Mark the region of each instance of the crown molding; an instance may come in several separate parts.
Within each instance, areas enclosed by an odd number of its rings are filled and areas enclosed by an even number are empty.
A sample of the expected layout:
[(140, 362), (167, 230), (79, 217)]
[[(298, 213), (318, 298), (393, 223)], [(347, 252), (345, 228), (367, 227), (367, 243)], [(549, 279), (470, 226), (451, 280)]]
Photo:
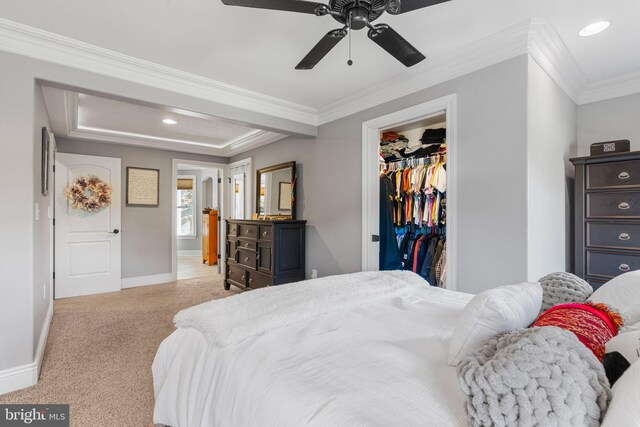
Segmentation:
[(640, 93), (640, 72), (622, 76), (593, 83), (587, 86), (586, 90), (580, 95), (580, 104), (586, 104), (629, 95)]
[(553, 26), (548, 20), (535, 18), (530, 21), (530, 31), (528, 45), (528, 53), (540, 66), (565, 92), (576, 104), (579, 103), (580, 95), (588, 85), (588, 79), (580, 67), (570, 51)]
[[(545, 19), (530, 19), (412, 68), (402, 74), (378, 83), (378, 91), (363, 90), (337, 100), (317, 109), (262, 94), (140, 59), (26, 25), (0, 18), (0, 50), (18, 54), (187, 95), (206, 100), (315, 126), (331, 122), (436, 85), (525, 54), (530, 55), (568, 95), (579, 105), (632, 94), (640, 93), (640, 73), (594, 82), (589, 81), (550, 22)], [(243, 150), (234, 144), (233, 152), (237, 154)]]
[(363, 90), (326, 105), (319, 109), (318, 124), (322, 125), (393, 100), (499, 63), (527, 53), (530, 29), (530, 21), (525, 21), (473, 43), (467, 45), (445, 56), (424, 63), (410, 69), (400, 79), (396, 76), (378, 84), (379, 90), (373, 92), (369, 89)]
[(317, 114), (315, 109), (189, 73), (117, 52), (64, 36), (5, 19), (0, 17), (0, 50), (88, 71), (107, 76), (126, 80), (248, 110), (311, 125), (317, 125)]

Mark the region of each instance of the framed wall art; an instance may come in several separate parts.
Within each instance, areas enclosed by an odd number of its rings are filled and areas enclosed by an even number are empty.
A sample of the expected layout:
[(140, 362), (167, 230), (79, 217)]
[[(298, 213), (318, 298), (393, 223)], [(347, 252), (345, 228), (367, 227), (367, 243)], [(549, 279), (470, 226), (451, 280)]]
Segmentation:
[(126, 206), (135, 207), (159, 207), (159, 169), (155, 169), (132, 167), (126, 167)]

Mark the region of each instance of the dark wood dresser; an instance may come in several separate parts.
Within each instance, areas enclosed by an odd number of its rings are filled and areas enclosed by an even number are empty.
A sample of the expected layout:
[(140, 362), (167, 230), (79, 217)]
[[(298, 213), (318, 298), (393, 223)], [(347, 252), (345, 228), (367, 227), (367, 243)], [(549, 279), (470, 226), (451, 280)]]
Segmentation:
[(305, 276), (305, 220), (226, 220), (226, 272), (225, 289), (230, 289), (231, 285), (244, 289), (252, 289), (304, 280)]
[(575, 273), (586, 280), (596, 289), (610, 279), (627, 271), (640, 269), (640, 152), (632, 152), (570, 159), (575, 166)]

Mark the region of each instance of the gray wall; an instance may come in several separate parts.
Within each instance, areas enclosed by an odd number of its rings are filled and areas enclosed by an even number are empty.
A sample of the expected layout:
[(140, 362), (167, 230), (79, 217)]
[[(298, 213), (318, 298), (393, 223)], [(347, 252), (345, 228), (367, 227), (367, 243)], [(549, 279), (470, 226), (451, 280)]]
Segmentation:
[(58, 139), (58, 152), (82, 154), (122, 158), (122, 194), (125, 194), (126, 178), (126, 166), (160, 169), (160, 191), (158, 208), (142, 207), (126, 207), (123, 198), (122, 219), (122, 277), (127, 278), (144, 276), (171, 272), (172, 261), (171, 256), (172, 237), (176, 234), (171, 222), (172, 214), (172, 193), (176, 188), (172, 180), (172, 162), (173, 158), (226, 164), (228, 159), (210, 156), (182, 153), (112, 144), (98, 143), (78, 140)]
[(636, 94), (579, 106), (578, 111), (578, 156), (588, 156), (590, 152), (590, 145), (595, 142), (627, 139), (631, 141), (631, 151), (640, 151), (640, 94)]
[(573, 183), (574, 169), (568, 159), (577, 153), (577, 106), (565, 93), (540, 67), (531, 57), (529, 63), (528, 98), (528, 154), (527, 158), (528, 182), (528, 279), (534, 281), (551, 272), (572, 270), (572, 214)]
[(527, 181), (526, 168), (528, 56), (524, 55), (514, 59), (384, 104), (322, 126), (316, 139), (310, 140), (291, 137), (233, 158), (231, 162), (251, 155), (254, 169), (293, 160), (297, 162), (297, 200), (298, 218), (307, 219), (307, 275), (313, 267), (323, 276), (361, 270), (362, 172), (361, 138), (362, 122), (430, 100), (456, 93), (458, 97), (458, 254), (458, 290), (476, 292), (503, 284), (527, 279)]
[(35, 353), (34, 338), (36, 329), (41, 329), (42, 325), (35, 326), (36, 318), (42, 319), (44, 310), (40, 305), (36, 316), (33, 302), (36, 291), (42, 292), (40, 283), (36, 283), (34, 270), (47, 255), (35, 246), (37, 232), (34, 214), (35, 202), (41, 199), (33, 193), (39, 190), (35, 183), (40, 179), (40, 166), (36, 159), (40, 152), (40, 128), (33, 124), (36, 116), (34, 78), (26, 79), (20, 76), (33, 76), (32, 64), (22, 61), (14, 61), (15, 55), (0, 54), (0, 129), (3, 159), (7, 159), (0, 170), (1, 181), (12, 185), (0, 185), (0, 195), (3, 205), (0, 211), (0, 233), (3, 242), (0, 246), (0, 333), (0, 371), (33, 362)]
[(202, 219), (203, 197), (206, 197), (204, 192), (205, 186), (202, 182), (202, 172), (198, 170), (178, 170), (178, 175), (195, 175), (196, 199), (196, 238), (178, 238), (177, 247), (178, 251), (185, 251), (202, 250)]
[(54, 152), (54, 141), (50, 140), (49, 155), (49, 193), (46, 197), (41, 194), (40, 169), (42, 157), (40, 148), (42, 140), (41, 135), (42, 127), (46, 127), (49, 133), (52, 128), (40, 86), (35, 86), (35, 113), (33, 127), (34, 155), (33, 162), (36, 173), (33, 190), (35, 202), (39, 207), (40, 213), (39, 220), (34, 220), (35, 231), (34, 236), (34, 251), (37, 255), (34, 259), (34, 266), (33, 270), (34, 278), (33, 305), (34, 314), (33, 327), (33, 347), (37, 348), (38, 343), (52, 296), (52, 273), (50, 264), (51, 250), (50, 246), (52, 242), (50, 231), (51, 222), (48, 216), (48, 208), (53, 212), (53, 200), (51, 196), (54, 192), (53, 172)]

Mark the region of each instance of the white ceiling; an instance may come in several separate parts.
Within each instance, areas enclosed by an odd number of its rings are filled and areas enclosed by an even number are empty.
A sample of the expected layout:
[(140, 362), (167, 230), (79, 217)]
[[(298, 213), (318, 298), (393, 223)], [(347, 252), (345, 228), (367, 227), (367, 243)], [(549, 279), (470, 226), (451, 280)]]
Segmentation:
[[(355, 32), (353, 39), (353, 67), (346, 66), (348, 44), (345, 39), (312, 71), (295, 71), (294, 67), (326, 32), (341, 25), (331, 18), (292, 13), (224, 6), (219, 0), (139, 0), (133, 2), (92, 2), (84, 0), (0, 0), (0, 17), (43, 29), (143, 59), (265, 94), (311, 107), (318, 108), (363, 89), (375, 90), (375, 84), (394, 77), (401, 78), (406, 69), (366, 37), (366, 31)], [(454, 0), (447, 3), (397, 16), (383, 15), (376, 23), (387, 22), (427, 56), (427, 61), (440, 58), (452, 51), (530, 18), (547, 18), (556, 29), (589, 80), (593, 82), (640, 71), (640, 26), (636, 24), (640, 13), (640, 1), (636, 0)], [(611, 21), (612, 27), (602, 34), (588, 38), (578, 37), (577, 32), (587, 24), (604, 19)]]
[[(154, 105), (142, 105), (131, 101), (119, 100), (80, 93), (73, 91), (43, 86), (45, 101), (51, 120), (53, 131), (57, 136), (111, 142), (156, 148), (225, 156), (230, 156), (285, 137), (284, 135), (252, 128), (208, 115)], [(163, 123), (163, 119), (174, 119), (177, 123), (173, 125)]]

